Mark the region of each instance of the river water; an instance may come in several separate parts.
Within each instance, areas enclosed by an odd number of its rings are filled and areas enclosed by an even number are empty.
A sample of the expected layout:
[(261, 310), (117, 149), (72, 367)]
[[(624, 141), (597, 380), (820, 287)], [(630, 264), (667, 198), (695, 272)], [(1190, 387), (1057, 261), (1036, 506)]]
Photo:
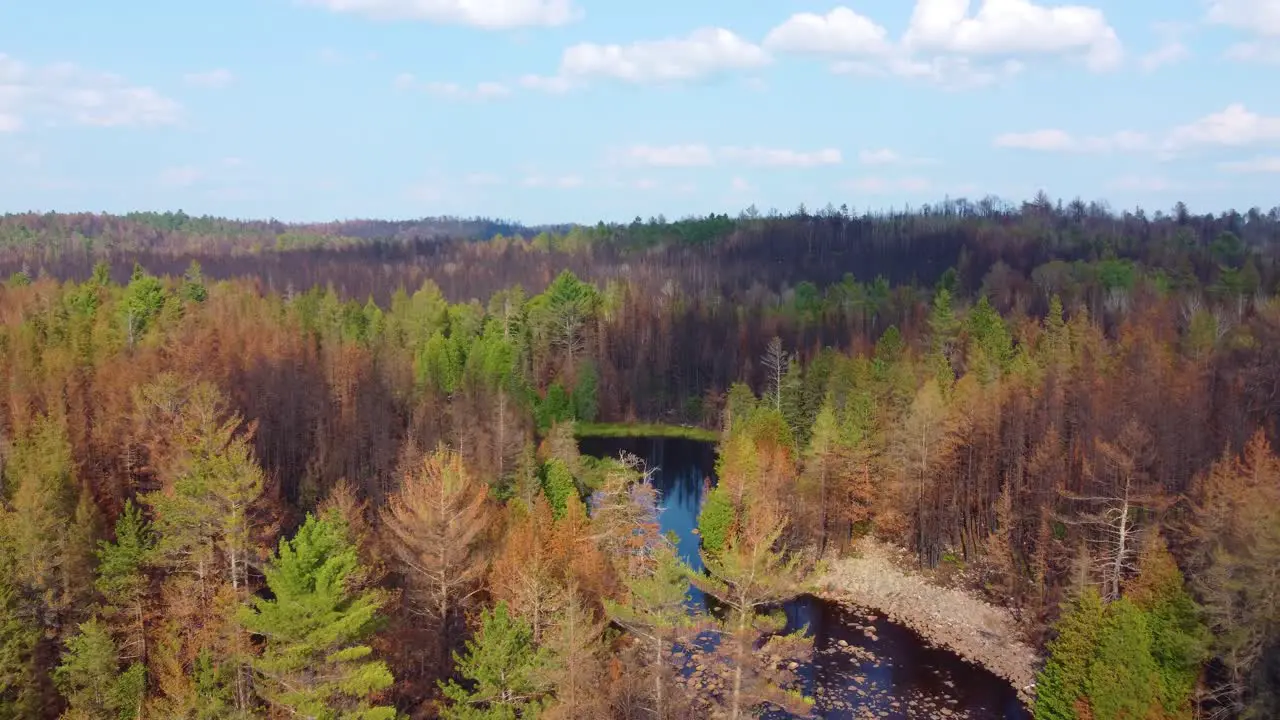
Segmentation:
[[(846, 720), (880, 718), (887, 720), (937, 718), (970, 718), (974, 720), (1024, 720), (1029, 717), (1009, 683), (945, 650), (931, 645), (908, 628), (890, 622), (869, 609), (844, 606), (805, 595), (787, 604), (785, 609), (792, 629), (807, 626), (815, 641), (814, 661), (800, 670), (808, 694), (817, 698), (812, 717)], [(714, 483), (714, 447), (708, 443), (678, 439), (648, 438), (584, 438), (580, 443), (582, 453), (599, 457), (615, 457), (624, 450), (645, 459), (662, 504), (659, 520), (662, 531), (675, 531), (681, 557), (695, 569), (702, 569), (695, 530), (705, 482)], [(706, 599), (694, 588), (690, 604), (705, 607)]]

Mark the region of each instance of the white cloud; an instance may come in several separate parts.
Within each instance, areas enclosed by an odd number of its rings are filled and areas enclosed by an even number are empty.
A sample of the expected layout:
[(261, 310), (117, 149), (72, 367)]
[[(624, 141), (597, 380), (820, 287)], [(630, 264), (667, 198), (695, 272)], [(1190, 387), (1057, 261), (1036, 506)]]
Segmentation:
[(713, 153), (707, 146), (699, 144), (661, 146), (639, 145), (628, 148), (620, 155), (623, 163), (656, 167), (695, 167), (712, 165), (715, 161)]
[(1190, 53), (1185, 44), (1177, 40), (1167, 42), (1151, 52), (1142, 56), (1140, 63), (1144, 70), (1150, 72), (1163, 66), (1175, 64), (1189, 57)]
[(560, 176), (550, 177), (539, 175), (532, 175), (524, 178), (523, 183), (526, 187), (545, 188), (573, 188), (580, 187), (584, 181), (580, 176), (571, 174)]
[(1162, 175), (1126, 175), (1114, 179), (1107, 184), (1107, 188), (1111, 190), (1150, 193), (1162, 193), (1176, 190), (1181, 187)]
[(1139, 151), (1151, 148), (1150, 138), (1146, 134), (1130, 131), (1121, 131), (1107, 135), (1078, 137), (1060, 129), (1044, 129), (1035, 131), (1016, 133), (1007, 133), (997, 136), (993, 142), (994, 147), (1049, 152), (1088, 153), (1099, 153), (1125, 151)]
[(1099, 9), (1078, 5), (1043, 6), (1024, 0), (982, 0), (977, 13), (970, 16), (970, 0), (918, 0), (903, 38), (903, 45), (913, 51), (938, 52), (972, 56), (1002, 56), (1044, 54), (1080, 56), (1095, 71), (1114, 69), (1123, 60), (1123, 48), (1116, 33)]
[(642, 190), (652, 190), (658, 187), (657, 181), (647, 178), (641, 178), (634, 181), (633, 186), (635, 189)]
[(484, 99), (504, 97), (510, 94), (510, 89), (500, 83), (492, 82), (481, 82), (472, 87), (466, 87), (446, 82), (428, 82), (422, 87), (429, 93), (443, 97), (466, 99)]
[(893, 192), (912, 193), (918, 193), (926, 191), (932, 187), (932, 183), (927, 179), (918, 177), (888, 178), (877, 176), (864, 176), (843, 184), (846, 189), (869, 194), (880, 194)]
[(805, 152), (783, 149), (756, 147), (730, 147), (720, 148), (719, 157), (727, 162), (759, 167), (787, 167), (806, 168), (841, 164), (843, 160), (841, 151), (834, 148), (825, 148), (809, 152)]
[(1170, 133), (1166, 142), (1166, 148), (1173, 149), (1202, 145), (1241, 147), (1280, 140), (1280, 116), (1263, 116), (1248, 110), (1243, 104), (1233, 103), (1220, 112), (1214, 113), (1188, 124), (1174, 128)]
[(183, 76), (183, 81), (187, 84), (192, 86), (213, 89), (223, 88), (231, 84), (234, 80), (234, 75), (226, 69), (218, 68), (207, 72), (189, 73)]
[(471, 173), (464, 177), (464, 183), (468, 185), (477, 186), (491, 186), (503, 184), (502, 178), (496, 175), (485, 173)]
[(927, 165), (936, 162), (927, 158), (911, 157), (905, 157), (889, 148), (859, 151), (858, 160), (860, 164), (868, 166), (915, 165)]
[(1161, 40), (1161, 44), (1153, 50), (1140, 58), (1140, 65), (1144, 71), (1151, 72), (1161, 67), (1178, 63), (1190, 56), (1190, 49), (1182, 42), (1182, 36), (1186, 30), (1185, 26), (1179, 23), (1162, 22), (1155, 24), (1154, 29)]
[(1268, 157), (1260, 157), (1245, 161), (1224, 162), (1218, 165), (1219, 169), (1225, 172), (1246, 174), (1269, 173), (1280, 173), (1280, 156), (1270, 156)]
[(460, 85), (456, 83), (435, 81), (420, 82), (412, 73), (401, 73), (393, 79), (393, 86), (399, 91), (422, 91), (442, 98), (483, 100), (509, 96), (511, 92), (510, 88), (503, 84), (495, 82), (480, 82), (473, 86)]
[(612, 44), (580, 43), (564, 49), (557, 75), (549, 77), (530, 75), (520, 81), (525, 87), (553, 92), (562, 92), (593, 79), (605, 79), (640, 84), (653, 84), (700, 80), (724, 74), (731, 71), (760, 68), (772, 62), (769, 56), (762, 48), (723, 28), (701, 28), (682, 38), (635, 42), (626, 45)]
[(170, 188), (179, 188), (188, 187), (194, 184), (205, 175), (201, 170), (193, 166), (178, 166), (165, 169), (159, 175), (158, 181), (162, 186)]
[(884, 27), (846, 7), (840, 6), (823, 15), (805, 12), (795, 14), (767, 34), (763, 44), (765, 48), (775, 51), (802, 54), (842, 55), (879, 55), (889, 52), (892, 47)]
[(743, 193), (751, 191), (754, 189), (750, 182), (741, 176), (734, 176), (730, 182), (730, 190), (735, 193)]
[(893, 76), (932, 83), (947, 90), (958, 91), (988, 86), (1019, 73), (1025, 68), (1020, 61), (1012, 59), (993, 65), (985, 65), (966, 57), (954, 56), (937, 56), (926, 59), (915, 59), (902, 54), (897, 54), (881, 59), (874, 60), (840, 61), (832, 65), (832, 71), (837, 74), (852, 74), (877, 77)]
[(519, 82), (524, 88), (555, 94), (562, 94), (567, 92), (573, 87), (573, 83), (567, 78), (560, 76), (542, 76), (529, 74), (521, 77)]
[(713, 150), (704, 144), (688, 144), (664, 146), (636, 145), (613, 154), (615, 162), (652, 167), (703, 167), (724, 163), (741, 166), (810, 168), (820, 166), (841, 164), (843, 160), (841, 151), (834, 148), (825, 148), (813, 151), (801, 151), (755, 146), (749, 147), (727, 146)]
[(1210, 22), (1246, 30), (1266, 36), (1280, 36), (1280, 0), (1211, 0), (1207, 15)]
[(25, 126), (29, 120), (37, 119), (52, 124), (72, 124), (103, 127), (152, 126), (176, 123), (180, 113), (180, 105), (149, 87), (130, 85), (121, 76), (84, 69), (70, 63), (59, 63), (43, 66), (29, 66), (0, 53), (0, 127), (13, 131)]
[(1272, 41), (1248, 41), (1234, 44), (1226, 50), (1225, 56), (1229, 59), (1241, 62), (1246, 62), (1266, 64), (1280, 64), (1280, 42)]
[(379, 20), (413, 20), (452, 25), (468, 25), (486, 29), (507, 29), (520, 27), (557, 26), (568, 24), (582, 18), (582, 13), (568, 0), (302, 0), (305, 4), (323, 7), (333, 12), (356, 14)]

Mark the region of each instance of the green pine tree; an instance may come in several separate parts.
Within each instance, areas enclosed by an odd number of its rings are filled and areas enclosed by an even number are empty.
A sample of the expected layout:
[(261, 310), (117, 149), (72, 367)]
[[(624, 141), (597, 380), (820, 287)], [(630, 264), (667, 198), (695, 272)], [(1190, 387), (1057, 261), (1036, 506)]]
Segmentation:
[(691, 627), (693, 622), (686, 607), (687, 594), (690, 587), (688, 578), (689, 570), (676, 554), (671, 542), (665, 542), (654, 552), (654, 561), (641, 574), (624, 578), (627, 592), (623, 602), (605, 599), (605, 609), (610, 618), (648, 645), (647, 655), (652, 659), (648, 667), (653, 676), (654, 713), (657, 718), (667, 717), (665, 688), (672, 668), (667, 655), (680, 632)]
[(22, 614), (13, 577), (13, 561), (4, 544), (0, 542), (0, 720), (17, 720), (31, 715), (33, 710), (30, 704), (34, 699), (31, 692), (34, 685), (31, 681), (32, 665), (32, 652), (38, 637), (37, 629)]
[(116, 626), (118, 634), (126, 638), (122, 652), (129, 656), (145, 658), (145, 602), (149, 585), (146, 572), (155, 538), (139, 507), (129, 499), (116, 521), (114, 542), (100, 541), (97, 553), (98, 563), (95, 585), (105, 601), (104, 616)]
[(1057, 637), (1048, 644), (1049, 657), (1037, 680), (1037, 699), (1035, 709), (1035, 720), (1078, 720), (1077, 703), (1087, 702), (1089, 670), (1105, 618), (1105, 607), (1099, 594), (1090, 586), (1077, 596), (1055, 626)]
[(145, 692), (145, 668), (139, 663), (134, 663), (121, 673), (119, 652), (108, 630), (94, 618), (79, 625), (79, 633), (70, 639), (61, 664), (54, 670), (53, 677), (55, 684), (67, 700), (68, 708), (63, 716), (64, 720), (106, 720), (111, 717), (126, 720), (138, 717)]
[(278, 552), (270, 559), (264, 572), (271, 598), (256, 598), (240, 614), (242, 625), (265, 640), (262, 655), (253, 662), (259, 693), (267, 702), (294, 715), (319, 720), (385, 720), (396, 716), (393, 707), (374, 704), (372, 696), (392, 686), (393, 676), (384, 662), (371, 659), (372, 649), (363, 643), (377, 628), (378, 611), (386, 600), (385, 592), (377, 589), (351, 590), (351, 581), (361, 575), (356, 549), (347, 536), (347, 528), (335, 512), (318, 519), (310, 514), (292, 540), (282, 540)]
[(494, 609), (483, 611), (480, 629), (475, 638), (466, 643), (466, 655), (454, 655), (458, 673), (467, 681), (465, 686), (453, 681), (441, 684), (441, 689), (449, 703), (441, 712), (443, 720), (512, 720), (536, 717), (544, 706), (550, 687), (549, 677), (552, 663), (548, 652), (534, 646), (532, 627), (524, 620), (511, 615), (505, 603), (501, 601)]

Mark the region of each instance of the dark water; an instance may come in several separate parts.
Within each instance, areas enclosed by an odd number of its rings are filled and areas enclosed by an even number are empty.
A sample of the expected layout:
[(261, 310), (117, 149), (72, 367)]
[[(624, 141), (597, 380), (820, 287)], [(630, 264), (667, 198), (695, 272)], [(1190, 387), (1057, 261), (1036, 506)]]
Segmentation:
[[(877, 718), (971, 718), (975, 720), (1023, 720), (1029, 717), (1009, 683), (946, 650), (930, 645), (911, 630), (866, 609), (846, 607), (806, 595), (785, 605), (791, 629), (807, 626), (815, 641), (814, 662), (801, 670), (808, 694), (818, 698), (813, 716), (832, 719)], [(677, 534), (681, 557), (697, 570), (702, 567), (698, 553), (699, 539), (695, 533), (705, 480), (714, 478), (714, 450), (711, 444), (688, 440), (653, 438), (586, 438), (579, 443), (583, 454), (614, 457), (624, 450), (645, 459), (656, 489), (661, 493), (660, 526)], [(705, 607), (706, 599), (694, 589), (690, 602)]]

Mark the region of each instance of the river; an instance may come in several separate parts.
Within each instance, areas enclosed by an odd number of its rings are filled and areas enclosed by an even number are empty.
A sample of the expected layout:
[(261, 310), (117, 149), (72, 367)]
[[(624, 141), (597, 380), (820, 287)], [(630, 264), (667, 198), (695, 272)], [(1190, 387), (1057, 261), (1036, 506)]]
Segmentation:
[[(792, 629), (807, 625), (815, 640), (814, 661), (800, 670), (806, 684), (806, 693), (817, 698), (813, 716), (838, 720), (877, 718), (888, 720), (927, 718), (969, 718), (973, 720), (1024, 720), (1029, 717), (1009, 684), (993, 674), (923, 640), (913, 630), (888, 622), (883, 616), (864, 608), (848, 607), (810, 596), (801, 596), (785, 607)], [(714, 447), (708, 443), (679, 439), (651, 438), (583, 438), (580, 443), (582, 453), (599, 457), (616, 457), (621, 449), (643, 458), (652, 472), (653, 485), (661, 494), (660, 528), (675, 532), (681, 557), (695, 569), (702, 568), (695, 531), (705, 480), (714, 481)], [(690, 604), (705, 606), (706, 600), (697, 589), (691, 591)]]

